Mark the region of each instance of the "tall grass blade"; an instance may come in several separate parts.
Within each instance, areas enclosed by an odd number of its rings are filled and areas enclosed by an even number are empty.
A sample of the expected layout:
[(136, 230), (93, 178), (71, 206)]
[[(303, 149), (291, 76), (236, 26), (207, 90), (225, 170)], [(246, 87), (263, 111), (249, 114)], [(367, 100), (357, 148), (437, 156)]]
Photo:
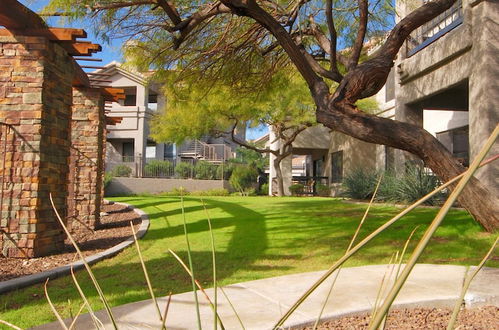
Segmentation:
[(485, 256), (481, 261), (475, 270), (468, 276), (466, 278), (461, 291), (460, 296), (455, 305), (453, 311), (452, 315), (447, 327), (447, 330), (451, 330), (455, 328), (454, 327), (462, 303), (464, 299), (466, 293), (471, 283), (474, 278), (483, 267), (486, 262), (490, 257), (495, 249), (499, 241), (499, 236), (498, 236), (489, 250)]
[[(134, 239), (134, 240), (139, 258), (141, 263), (142, 268), (151, 297), (156, 308), (157, 313), (161, 324), (163, 324), (163, 320), (161, 312), (156, 298), (154, 294), (154, 293), (148, 272), (141, 252), (139, 243), (136, 234), (134, 227), (132, 222), (130, 220), (130, 224)], [(165, 328), (161, 328), (162, 330)]]
[(73, 329), (75, 325), (78, 318), (81, 314), (86, 305), (87, 304), (83, 303), (80, 308), (79, 310), (73, 319), (73, 320), (70, 325), (69, 328), (69, 330)]
[(64, 322), (62, 318), (53, 304), (50, 298), (48, 293), (47, 286), (49, 279), (47, 279), (44, 285), (44, 289), (46, 298), (49, 305), (53, 313), (56, 317), (58, 321), (63, 329), (68, 330), (68, 329)]
[(469, 169), (459, 182), (437, 214), (413, 252), (400, 276), (392, 288), (380, 309), (380, 313), (376, 316), (370, 329), (377, 329), (381, 323), (384, 316), (392, 304), (419, 258), (429, 242), (431, 238), (458, 197), (475, 172), (478, 168), (480, 163), (493, 145), (499, 134), (499, 125), (497, 125), (492, 134), (488, 139), (486, 143), (469, 168)]
[(114, 329), (118, 329), (117, 325), (110, 306), (107, 301), (100, 286), (97, 281), (90, 267), (80, 249), (78, 246), (62, 220), (57, 210), (53, 201), (52, 195), (50, 192), (49, 196), (51, 203), (53, 209), (55, 213), (58, 220), (66, 234), (75, 248), (87, 271), (98, 293), (100, 298), (103, 303), (107, 313), (113, 325)]
[(186, 241), (187, 249), (188, 260), (191, 279), (193, 292), (196, 306), (196, 313), (198, 325), (198, 329), (200, 330), (202, 329), (201, 322), (198, 297), (193, 268), (193, 264), (192, 259), (189, 239), (188, 235), (186, 219), (185, 215), (184, 200), (182, 195), (181, 198), (181, 208), (183, 221), (184, 233)]
[[(214, 310), (214, 305), (204, 289), (201, 285), (198, 280), (194, 279), (196, 285), (203, 294), (208, 302), (211, 308)], [(194, 277), (193, 276), (186, 264), (183, 261), (176, 253), (169, 249), (168, 251), (173, 255), (191, 277), (192, 278)], [(225, 329), (219, 316), (216, 313), (215, 318), (215, 319), (219, 321), (222, 329)]]
[[(369, 203), (353, 236), (345, 253), (348, 253), (356, 239), (368, 214), (376, 196), (381, 182), (383, 177), (381, 174), (378, 180), (374, 191)], [(341, 266), (336, 274), (329, 289), (325, 299), (315, 323), (314, 322), (313, 330), (315, 330), (319, 323), (334, 287), (339, 276), (341, 270)]]
[(93, 310), (80, 285), (75, 276), (73, 266), (71, 266), (70, 270), (73, 281), (82, 299), (87, 307), (87, 311), (88, 310), (92, 320), (97, 329), (104, 329), (104, 327), (102, 323), (95, 315)]
[(15, 326), (15, 325), (8, 322), (0, 319), (0, 324), (3, 324), (13, 329), (18, 330), (23, 330), (22, 328)]
[(239, 324), (240, 324), (242, 329), (245, 330), (245, 327), (238, 313), (225, 291), (221, 286), (220, 288), (219, 288), (228, 302), (235, 315), (238, 320)]
[(205, 203), (203, 199), (201, 197), (201, 201), (207, 218), (209, 229), (211, 241), (212, 262), (212, 266), (214, 290), (214, 329), (217, 330), (218, 325), (217, 321), (217, 317), (218, 313), (217, 312), (218, 304), (217, 281), (216, 257), (216, 253), (214, 235), (210, 216)]
[[(319, 286), (337, 269), (351, 257), (354, 255), (363, 247), (378, 235), (417, 207), (424, 203), (428, 199), (453, 184), (464, 176), (470, 170), (467, 170), (440, 186), (430, 193), (424, 196), (406, 208), (370, 234), (339, 259), (305, 292), (275, 324), (274, 328), (280, 327), (291, 315), (307, 298)], [(488, 159), (480, 164), (481, 167), (491, 163), (499, 158), (499, 154)]]
[(390, 259), (386, 269), (385, 274), (384, 274), (379, 287), (377, 293), (371, 314), (371, 319), (375, 316), (378, 311), (379, 304), (381, 300), (381, 298), (386, 290), (388, 286), (388, 283), (392, 276), (395, 266), (396, 261), (397, 263), (398, 257), (398, 251), (394, 252), (396, 253), (393, 253)]
[(172, 292), (170, 292), (169, 295), (168, 299), (163, 316), (162, 327), (162, 329), (166, 329), (166, 321), (170, 305), (172, 296)]

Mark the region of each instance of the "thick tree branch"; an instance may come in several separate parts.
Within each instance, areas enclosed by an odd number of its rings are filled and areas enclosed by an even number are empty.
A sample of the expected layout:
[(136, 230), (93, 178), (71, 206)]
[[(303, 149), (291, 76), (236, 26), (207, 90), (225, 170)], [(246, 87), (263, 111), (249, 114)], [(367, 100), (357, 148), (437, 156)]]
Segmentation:
[(223, 13), (230, 13), (231, 11), (228, 7), (218, 1), (205, 7), (201, 10), (195, 13), (188, 18), (180, 22), (169, 30), (173, 31), (180, 31), (180, 35), (175, 41), (174, 48), (177, 49), (185, 40), (192, 31), (203, 22), (210, 18)]
[(232, 141), (245, 148), (255, 151), (259, 153), (271, 153), (275, 155), (276, 155), (276, 151), (272, 150), (269, 148), (259, 148), (244, 141), (239, 139), (235, 136), (235, 131), (238, 125), (237, 119), (231, 129), (230, 134)]
[(428, 21), (436, 17), (454, 4), (457, 0), (435, 0), (425, 4), (408, 15), (397, 24), (391, 32), (383, 45), (374, 57), (359, 65), (347, 74), (333, 96), (334, 102), (339, 102), (344, 99), (353, 104), (359, 99), (369, 97), (375, 95), (384, 85), (394, 61), (395, 57), (410, 33)]
[(337, 53), (337, 33), (334, 22), (332, 12), (332, 6), (333, 8), (332, 0), (326, 0), (326, 17), (328, 29), (330, 33), (330, 43), (329, 47), (330, 63), (331, 70), (335, 70), (338, 71), (337, 66), (336, 51)]
[(173, 23), (174, 24), (176, 25), (182, 22), (179, 14), (178, 12), (172, 3), (165, 0), (156, 0), (156, 3), (162, 8)]
[(368, 15), (368, 0), (358, 0), (359, 10), (359, 27), (353, 49), (348, 68), (349, 71), (354, 69), (357, 65), (359, 61), (367, 29)]

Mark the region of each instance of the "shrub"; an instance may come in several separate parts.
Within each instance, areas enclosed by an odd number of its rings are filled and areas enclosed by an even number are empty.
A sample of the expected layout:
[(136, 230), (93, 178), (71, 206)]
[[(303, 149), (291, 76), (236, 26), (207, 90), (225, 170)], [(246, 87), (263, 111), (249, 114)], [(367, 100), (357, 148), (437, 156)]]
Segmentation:
[(383, 173), (383, 177), (377, 192), (376, 197), (375, 197), (377, 201), (391, 202), (395, 202), (400, 201), (400, 197), (397, 191), (399, 183), (399, 180), (393, 172), (387, 171)]
[(292, 196), (298, 196), (303, 194), (304, 192), (304, 185), (302, 184), (293, 184), (289, 186), (289, 190), (290, 190)]
[(320, 183), (316, 185), (316, 191), (319, 196), (327, 197), (330, 196), (331, 192), (329, 186), (322, 184), (321, 185)]
[(268, 195), (269, 193), (269, 189), (270, 187), (268, 183), (263, 183), (261, 187), (260, 192), (261, 195)]
[(256, 168), (245, 165), (241, 165), (235, 167), (229, 180), (229, 182), (234, 189), (238, 191), (243, 195), (247, 194), (248, 189), (253, 187), (252, 186), (256, 183), (256, 179), (258, 175)]
[(367, 170), (360, 168), (355, 168), (347, 174), (344, 178), (343, 183), (343, 187), (345, 191), (345, 195), (351, 198), (358, 199), (368, 199), (372, 196), (376, 186), (378, 176), (376, 172), (371, 170)]
[(217, 179), (220, 179), (229, 180), (230, 176), (231, 176), (234, 169), (237, 165), (232, 162), (228, 161), (226, 163), (217, 167), (216, 176)]
[(171, 162), (167, 161), (155, 160), (150, 160), (144, 167), (144, 171), (143, 175), (145, 176), (156, 177), (168, 177), (172, 176), (173, 172), (173, 165)]
[(190, 195), (199, 196), (229, 196), (229, 192), (227, 189), (221, 188), (217, 188), (208, 190), (200, 191), (195, 191), (191, 193), (190, 194)]
[(199, 161), (195, 166), (196, 179), (207, 179), (212, 180), (217, 178), (217, 167), (219, 166), (210, 163), (206, 161)]
[(185, 196), (190, 195), (190, 192), (188, 191), (183, 187), (177, 187), (175, 188), (174, 188), (170, 191), (162, 193), (160, 194), (163, 196)]
[(192, 177), (193, 169), (194, 169), (193, 165), (187, 162), (179, 162), (175, 167), (175, 177), (180, 178), (188, 178)]
[(132, 169), (128, 166), (123, 164), (119, 164), (112, 169), (111, 174), (112, 176), (117, 177), (130, 177), (132, 173)]
[[(435, 189), (439, 184), (437, 177), (431, 174), (425, 172), (422, 166), (409, 165), (406, 169), (404, 176), (399, 179), (397, 185), (397, 193), (399, 201), (408, 202), (414, 202)], [(443, 194), (437, 194), (425, 202), (425, 204), (432, 205), (438, 204)]]
[(104, 177), (104, 182), (103, 180), (104, 188), (105, 188), (109, 185), (113, 178), (113, 174), (110, 172), (105, 172)]

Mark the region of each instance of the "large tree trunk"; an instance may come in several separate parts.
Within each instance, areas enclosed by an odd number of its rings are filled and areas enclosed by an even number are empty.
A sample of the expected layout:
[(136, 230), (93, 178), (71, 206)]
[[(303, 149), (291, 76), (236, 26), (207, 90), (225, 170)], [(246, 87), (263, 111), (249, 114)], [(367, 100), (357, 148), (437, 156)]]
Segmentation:
[(283, 158), (281, 154), (274, 159), (273, 165), (276, 172), (276, 178), (278, 191), (276, 195), (280, 197), (284, 196), (284, 184), (283, 180), (282, 171), (280, 167), (281, 162), (284, 157)]
[[(330, 101), (327, 109), (319, 109), (317, 113), (317, 120), (328, 127), (366, 142), (381, 144), (407, 151), (421, 158), (432, 171), (444, 181), (450, 180), (466, 170), (437, 139), (421, 127), (407, 123), (375, 116), (363, 113), (347, 102), (334, 102)], [(487, 231), (493, 231), (499, 229), (499, 204), (496, 198), (476, 179), (472, 179), (457, 200)]]

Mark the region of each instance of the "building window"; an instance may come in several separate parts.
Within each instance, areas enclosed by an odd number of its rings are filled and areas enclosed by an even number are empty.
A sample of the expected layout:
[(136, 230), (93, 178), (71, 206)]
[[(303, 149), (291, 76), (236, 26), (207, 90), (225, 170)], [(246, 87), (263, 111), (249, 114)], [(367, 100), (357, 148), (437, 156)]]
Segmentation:
[(331, 158), (332, 165), (331, 180), (332, 183), (338, 183), (342, 182), (343, 176), (343, 151), (340, 151), (332, 153)]
[(124, 89), (125, 93), (125, 97), (123, 105), (126, 106), (136, 106), (137, 104), (137, 87), (125, 87)]

